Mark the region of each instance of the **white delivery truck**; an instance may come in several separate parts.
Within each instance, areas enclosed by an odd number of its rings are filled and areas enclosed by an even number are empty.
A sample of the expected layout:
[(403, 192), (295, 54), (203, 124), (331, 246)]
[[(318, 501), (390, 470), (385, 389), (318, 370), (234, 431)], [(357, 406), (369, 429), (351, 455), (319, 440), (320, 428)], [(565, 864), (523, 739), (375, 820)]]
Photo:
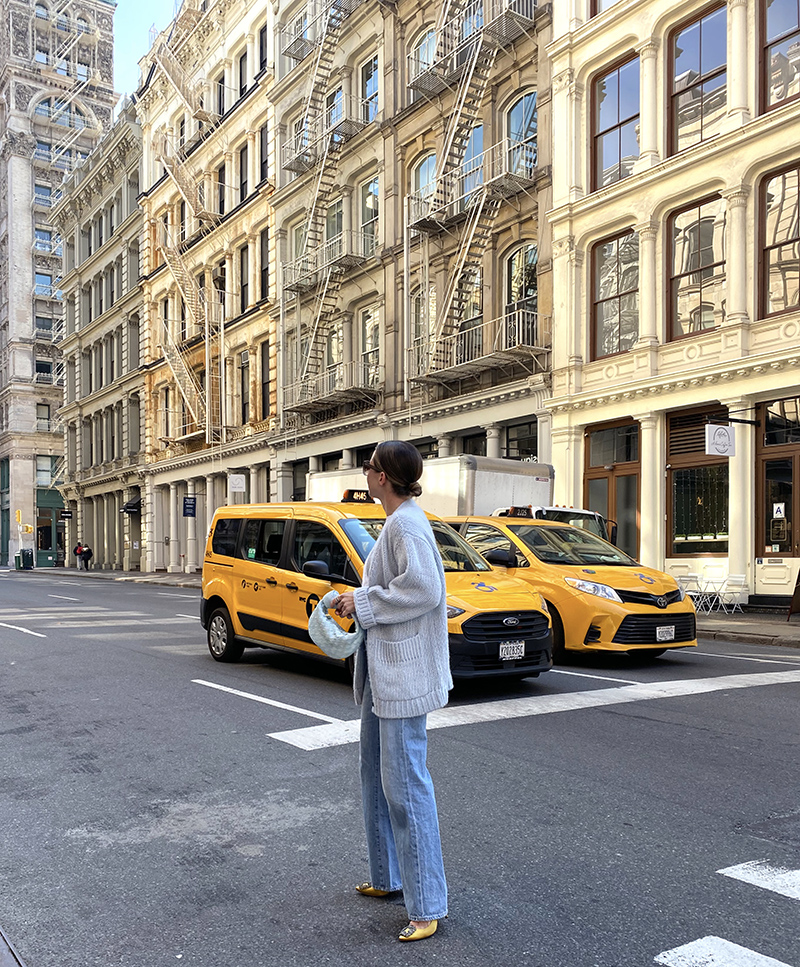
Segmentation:
[[(582, 527), (613, 543), (616, 535), (616, 526), (597, 513), (589, 510), (553, 505), (554, 472), (552, 465), (515, 460), (461, 455), (426, 460), (422, 482), (423, 492), (418, 502), (423, 509), (440, 517), (505, 515), (512, 506), (530, 507), (534, 518), (563, 522)], [(306, 498), (313, 501), (340, 501), (346, 489), (364, 489), (365, 482), (360, 467), (355, 469), (308, 473)]]

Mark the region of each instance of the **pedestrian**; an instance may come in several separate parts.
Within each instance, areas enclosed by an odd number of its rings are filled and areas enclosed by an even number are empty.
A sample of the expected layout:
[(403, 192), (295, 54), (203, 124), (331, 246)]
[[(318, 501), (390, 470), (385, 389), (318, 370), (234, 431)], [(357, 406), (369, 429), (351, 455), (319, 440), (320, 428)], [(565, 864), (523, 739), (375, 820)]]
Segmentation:
[(90, 562), (93, 556), (93, 552), (91, 548), (87, 543), (82, 546), (81, 558), (83, 565), (83, 570), (88, 570), (90, 566)]
[(427, 767), (427, 712), (446, 706), (453, 682), (450, 673), (444, 568), (428, 518), (412, 498), (420, 496), (423, 461), (415, 446), (398, 440), (379, 444), (363, 467), (371, 496), (381, 500), (387, 519), (365, 562), (361, 588), (342, 593), (334, 605), (339, 616), (356, 616), (366, 635), (355, 656), (354, 689), (356, 703), (361, 705), (360, 768), (370, 879), (355, 888), (364, 896), (381, 898), (402, 888), (409, 921), (398, 937), (402, 942), (429, 938), (447, 912), (447, 891), (433, 783)]
[(83, 567), (82, 553), (83, 549), (82, 543), (79, 539), (73, 551), (74, 556), (75, 554), (78, 569), (81, 570)]

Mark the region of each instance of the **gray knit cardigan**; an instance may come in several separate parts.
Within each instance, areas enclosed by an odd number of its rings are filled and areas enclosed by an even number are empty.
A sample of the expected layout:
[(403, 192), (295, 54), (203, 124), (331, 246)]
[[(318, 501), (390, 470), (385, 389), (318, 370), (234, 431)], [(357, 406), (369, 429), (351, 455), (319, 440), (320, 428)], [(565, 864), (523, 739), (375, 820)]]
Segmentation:
[(361, 704), (366, 678), (369, 673), (375, 715), (382, 718), (402, 718), (419, 716), (446, 705), (453, 684), (450, 672), (446, 606), (446, 591), (443, 565), (429, 521), (414, 500), (408, 499), (388, 516), (377, 541), (367, 557), (361, 587), (354, 590), (356, 617), (366, 633), (364, 642), (356, 653), (354, 680), (355, 703)]

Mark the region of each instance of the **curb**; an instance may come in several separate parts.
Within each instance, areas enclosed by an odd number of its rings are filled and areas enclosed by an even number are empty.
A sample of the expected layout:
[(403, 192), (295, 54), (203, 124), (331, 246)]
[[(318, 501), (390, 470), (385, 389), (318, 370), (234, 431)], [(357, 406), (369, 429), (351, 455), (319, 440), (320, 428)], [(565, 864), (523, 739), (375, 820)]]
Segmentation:
[(698, 640), (719, 640), (752, 644), (769, 647), (780, 647), (794, 649), (800, 649), (800, 641), (783, 636), (776, 636), (753, 634), (745, 632), (714, 630), (706, 631), (698, 628)]
[(0, 967), (25, 967), (24, 963), (15, 950), (1, 928), (0, 929)]

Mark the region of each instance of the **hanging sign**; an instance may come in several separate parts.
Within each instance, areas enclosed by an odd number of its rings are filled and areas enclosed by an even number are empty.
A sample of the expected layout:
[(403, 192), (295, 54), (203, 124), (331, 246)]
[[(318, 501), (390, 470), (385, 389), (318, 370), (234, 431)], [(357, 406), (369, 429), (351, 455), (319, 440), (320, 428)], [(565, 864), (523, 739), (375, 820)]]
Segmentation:
[(193, 497), (183, 497), (183, 517), (196, 517), (196, 497), (192, 496)]
[(229, 474), (228, 479), (229, 493), (245, 493), (246, 489), (245, 474)]
[(731, 457), (735, 455), (735, 442), (734, 427), (730, 425), (708, 424), (705, 428), (705, 455)]

